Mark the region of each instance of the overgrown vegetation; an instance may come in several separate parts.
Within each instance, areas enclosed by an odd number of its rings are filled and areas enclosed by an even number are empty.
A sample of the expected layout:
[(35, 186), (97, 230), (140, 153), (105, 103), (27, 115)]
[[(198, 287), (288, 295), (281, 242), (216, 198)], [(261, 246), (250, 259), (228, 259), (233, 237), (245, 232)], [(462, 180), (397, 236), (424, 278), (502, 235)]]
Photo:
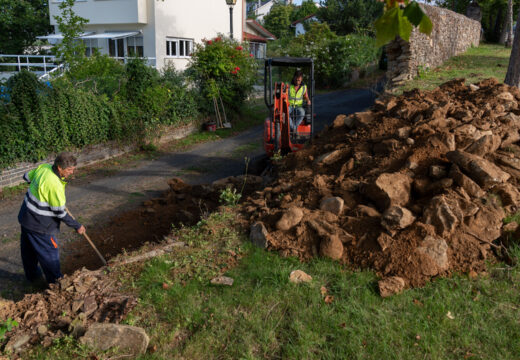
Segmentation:
[(279, 40), (270, 44), (268, 56), (277, 56), (309, 57), (314, 59), (315, 69), (315, 76), (317, 85), (321, 87), (334, 87), (341, 86), (349, 77), (352, 70), (377, 61), (381, 51), (375, 46), (375, 41), (372, 37), (358, 34), (353, 34), (342, 36), (338, 36), (330, 30), (327, 24), (312, 23), (308, 31), (304, 34), (292, 39), (287, 38)]

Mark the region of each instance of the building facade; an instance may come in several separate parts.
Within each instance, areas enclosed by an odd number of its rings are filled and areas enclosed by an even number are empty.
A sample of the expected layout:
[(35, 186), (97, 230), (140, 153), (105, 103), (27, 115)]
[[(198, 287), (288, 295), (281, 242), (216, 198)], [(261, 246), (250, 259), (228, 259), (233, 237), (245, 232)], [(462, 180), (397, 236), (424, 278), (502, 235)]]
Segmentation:
[[(102, 54), (106, 54), (121, 59), (133, 56), (146, 57), (159, 69), (170, 65), (179, 70), (184, 69), (188, 63), (195, 44), (222, 34), (226, 36), (230, 35), (230, 10), (225, 0), (192, 0), (188, 1), (168, 0), (76, 0), (73, 10), (79, 16), (89, 20), (80, 39), (86, 44), (88, 56), (96, 49)], [(245, 0), (238, 0), (233, 8), (233, 37), (242, 42), (245, 25)], [(59, 7), (61, 0), (50, 0), (49, 5), (51, 24), (55, 26), (55, 34), (41, 36), (52, 42), (60, 41), (60, 36), (54, 16), (60, 15)]]

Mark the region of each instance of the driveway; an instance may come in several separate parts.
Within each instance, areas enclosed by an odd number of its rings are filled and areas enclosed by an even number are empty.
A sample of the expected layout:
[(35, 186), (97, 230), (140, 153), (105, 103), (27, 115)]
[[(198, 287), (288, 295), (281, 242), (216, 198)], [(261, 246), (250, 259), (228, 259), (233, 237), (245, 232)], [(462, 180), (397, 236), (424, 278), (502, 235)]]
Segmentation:
[[(227, 176), (240, 175), (244, 170), (244, 156), (251, 157), (262, 154), (262, 126), (256, 126), (236, 136), (195, 146), (188, 151), (169, 153), (154, 160), (142, 160), (135, 166), (112, 175), (89, 179), (76, 184), (72, 181), (68, 186), (67, 192), (68, 208), (88, 227), (104, 225), (114, 214), (133, 208), (147, 198), (156, 196), (168, 188), (166, 180), (173, 177), (179, 177), (190, 184), (208, 183)], [(1, 202), (0, 214), (0, 297), (19, 297), (24, 277), (20, 255), (18, 238), (20, 232), (17, 220), (17, 213), (24, 196), (23, 194)], [(367, 89), (349, 89), (315, 96), (316, 130), (320, 131), (326, 124), (330, 124), (338, 114), (348, 114), (364, 110), (372, 105), (375, 98), (374, 93)], [(66, 255), (66, 248), (72, 245), (78, 239), (71, 230), (63, 225), (60, 239), (62, 246), (62, 257)]]

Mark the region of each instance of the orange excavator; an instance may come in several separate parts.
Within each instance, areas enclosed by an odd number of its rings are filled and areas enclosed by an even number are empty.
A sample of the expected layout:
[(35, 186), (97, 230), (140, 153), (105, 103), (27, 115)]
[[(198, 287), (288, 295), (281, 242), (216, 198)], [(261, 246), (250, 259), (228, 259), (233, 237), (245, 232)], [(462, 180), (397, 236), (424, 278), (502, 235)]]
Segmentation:
[[(278, 152), (282, 155), (302, 149), (305, 143), (312, 138), (314, 125), (313, 109), (314, 105), (314, 67), (312, 58), (301, 58), (283, 57), (281, 58), (269, 58), (265, 60), (264, 85), (264, 101), (269, 110), (269, 116), (264, 123), (264, 137), (263, 141), (266, 154), (271, 157)], [(292, 68), (301, 69), (308, 77), (309, 83), (307, 87), (307, 91), (311, 104), (304, 107), (305, 113), (303, 120), (295, 131), (291, 131), (290, 126), (291, 116), (296, 116), (295, 112), (291, 115), (289, 112), (289, 84), (282, 82), (275, 82), (273, 87), (273, 67), (279, 67), (283, 69)]]

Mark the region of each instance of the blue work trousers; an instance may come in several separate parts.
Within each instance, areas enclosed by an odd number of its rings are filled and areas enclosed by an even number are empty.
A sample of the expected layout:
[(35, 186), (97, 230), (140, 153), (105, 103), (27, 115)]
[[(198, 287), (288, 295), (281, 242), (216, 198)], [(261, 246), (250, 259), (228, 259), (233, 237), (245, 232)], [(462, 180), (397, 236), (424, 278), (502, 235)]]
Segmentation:
[[(42, 269), (48, 283), (53, 283), (63, 276), (60, 269), (59, 252), (56, 236), (52, 235), (39, 233), (31, 231), (21, 226), (21, 255), (26, 279), (32, 282), (41, 277), (41, 271)], [(38, 264), (40, 265), (41, 269), (39, 269)]]
[(289, 106), (290, 122), (291, 131), (295, 132), (302, 121), (305, 115), (305, 111), (303, 107), (293, 106)]

